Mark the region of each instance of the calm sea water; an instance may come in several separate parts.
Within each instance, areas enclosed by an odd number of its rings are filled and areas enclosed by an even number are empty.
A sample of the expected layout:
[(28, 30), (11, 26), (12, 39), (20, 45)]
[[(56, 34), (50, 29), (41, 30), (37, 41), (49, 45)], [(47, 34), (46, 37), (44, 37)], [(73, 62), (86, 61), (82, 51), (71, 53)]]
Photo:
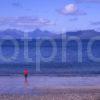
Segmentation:
[[(78, 76), (100, 75), (100, 61), (93, 61), (88, 55), (87, 50), (88, 50), (87, 46), (89, 42), (89, 40), (82, 40), (82, 62), (78, 62), (78, 47), (77, 42), (73, 41), (69, 42), (68, 43), (67, 45), (65, 41), (66, 47), (63, 49), (61, 40), (55, 40), (56, 46), (52, 46), (50, 42), (48, 41), (44, 41), (41, 45), (41, 47), (36, 46), (36, 40), (31, 40), (31, 41), (27, 40), (21, 41), (23, 40), (16, 40), (16, 42), (18, 45), (17, 55), (15, 58), (8, 62), (3, 60), (2, 56), (6, 59), (11, 59), (11, 56), (12, 58), (15, 51), (15, 47), (13, 42), (8, 40), (4, 41), (0, 40), (1, 45), (0, 48), (0, 75), (18, 75), (22, 74), (24, 69), (27, 68), (29, 71), (31, 76), (32, 75), (47, 75), (66, 76)], [(95, 58), (100, 58), (100, 41), (95, 41), (97, 42), (94, 42), (91, 48), (92, 50), (93, 56), (97, 57)], [(54, 48), (57, 50), (53, 59), (52, 60), (47, 62), (41, 58), (41, 54), (44, 58), (50, 57), (53, 51), (53, 47)], [(36, 51), (38, 50), (42, 51), (38, 53), (38, 59), (40, 59), (40, 63), (41, 71), (39, 72), (36, 71), (36, 63), (38, 63), (38, 61), (36, 60)], [(29, 60), (25, 59), (25, 54), (27, 55), (28, 52), (28, 56), (28, 57), (32, 59), (28, 61)], [(27, 44), (24, 44), (25, 41), (26, 43), (28, 41), (28, 45), (28, 48), (27, 45)], [(66, 62), (62, 62), (62, 57), (65, 61)], [(28, 51), (27, 51), (27, 47), (28, 49)], [(64, 53), (65, 51), (65, 55)]]

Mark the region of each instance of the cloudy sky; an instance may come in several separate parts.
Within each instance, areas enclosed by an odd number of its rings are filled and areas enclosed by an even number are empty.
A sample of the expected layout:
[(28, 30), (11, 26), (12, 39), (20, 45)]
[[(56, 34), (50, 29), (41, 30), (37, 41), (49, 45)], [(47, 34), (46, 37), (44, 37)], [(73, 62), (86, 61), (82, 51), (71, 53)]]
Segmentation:
[(58, 32), (67, 31), (80, 30), (89, 29), (93, 29), (100, 30), (100, 0), (1, 0), (0, 5), (0, 29), (4, 29), (13, 28), (23, 30), (35, 30), (33, 29), (39, 28), (44, 30), (48, 30)]

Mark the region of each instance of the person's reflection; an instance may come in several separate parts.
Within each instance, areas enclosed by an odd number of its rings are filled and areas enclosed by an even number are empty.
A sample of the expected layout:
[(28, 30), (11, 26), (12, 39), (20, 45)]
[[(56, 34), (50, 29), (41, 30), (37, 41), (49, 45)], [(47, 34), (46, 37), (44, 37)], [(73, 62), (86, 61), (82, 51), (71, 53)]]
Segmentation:
[(25, 82), (25, 87), (28, 87), (29, 85), (29, 83), (27, 79), (25, 79), (24, 84)]

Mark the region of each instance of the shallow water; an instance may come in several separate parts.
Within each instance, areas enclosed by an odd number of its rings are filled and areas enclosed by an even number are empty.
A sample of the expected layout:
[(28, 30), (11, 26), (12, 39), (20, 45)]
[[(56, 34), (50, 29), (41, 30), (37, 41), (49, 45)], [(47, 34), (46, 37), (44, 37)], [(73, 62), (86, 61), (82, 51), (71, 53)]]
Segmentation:
[[(18, 44), (18, 54), (14, 59), (9, 62), (5, 62), (2, 58), (2, 56), (9, 59), (13, 56), (15, 48), (14, 44), (10, 41), (5, 41), (2, 45), (2, 49), (1, 47), (2, 52), (0, 52), (0, 76), (17, 75), (22, 74), (24, 69), (27, 68), (29, 71), (30, 75), (35, 75), (39, 74), (40, 75), (44, 75), (49, 76), (47, 75), (60, 76), (96, 76), (100, 75), (100, 62), (94, 62), (90, 60), (87, 54), (87, 48), (88, 40), (82, 40), (82, 57), (83, 61), (81, 62), (82, 63), (78, 62), (77, 53), (78, 49), (76, 48), (78, 47), (76, 42), (74, 41), (68, 43), (68, 46), (67, 44), (65, 48), (63, 51), (62, 43), (60, 40), (56, 41), (56, 45), (54, 48), (58, 49), (57, 50), (56, 54), (52, 60), (48, 62), (41, 60), (41, 55), (44, 57), (47, 57), (51, 55), (53, 47), (52, 46), (49, 42), (45, 41), (41, 46), (41, 54), (40, 53), (37, 59), (40, 59), (40, 66), (41, 70), (40, 72), (36, 72), (36, 63), (38, 63), (38, 61), (36, 61), (36, 52), (39, 48), (36, 46), (36, 42), (35, 40), (29, 41), (28, 48), (28, 54), (31, 59), (33, 60), (29, 61), (24, 58), (26, 53), (25, 52), (27, 46), (23, 44), (25, 43), (24, 42), (20, 40), (17, 40)], [(93, 46), (92, 50), (95, 57), (99, 57), (100, 55), (100, 41), (97, 41), (97, 42), (93, 44)], [(62, 57), (64, 60), (64, 56), (63, 52), (65, 52), (65, 54), (66, 62), (62, 62)]]
[[(17, 76), (10, 77), (6, 76), (5, 77), (3, 76), (1, 77), (0, 78), (0, 93), (7, 93), (11, 94), (14, 93), (18, 94), (17, 93), (21, 94), (26, 93), (33, 93), (35, 95), (40, 95), (40, 93), (39, 89), (66, 89), (70, 88), (74, 89), (72, 88), (78, 89), (83, 88), (83, 89), (87, 88), (98, 89), (100, 88), (100, 77), (57, 77), (41, 76), (34, 76), (28, 77), (28, 81), (26, 82), (24, 81), (24, 77), (20, 76), (15, 77)], [(38, 88), (38, 92), (37, 90)]]

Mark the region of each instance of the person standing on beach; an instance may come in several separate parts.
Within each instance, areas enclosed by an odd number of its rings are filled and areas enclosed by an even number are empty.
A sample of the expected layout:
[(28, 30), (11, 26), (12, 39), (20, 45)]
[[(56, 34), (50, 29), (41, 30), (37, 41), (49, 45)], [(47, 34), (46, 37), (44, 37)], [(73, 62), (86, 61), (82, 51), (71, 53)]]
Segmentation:
[(28, 74), (28, 70), (26, 69), (25, 68), (24, 73), (25, 81), (27, 81)]

